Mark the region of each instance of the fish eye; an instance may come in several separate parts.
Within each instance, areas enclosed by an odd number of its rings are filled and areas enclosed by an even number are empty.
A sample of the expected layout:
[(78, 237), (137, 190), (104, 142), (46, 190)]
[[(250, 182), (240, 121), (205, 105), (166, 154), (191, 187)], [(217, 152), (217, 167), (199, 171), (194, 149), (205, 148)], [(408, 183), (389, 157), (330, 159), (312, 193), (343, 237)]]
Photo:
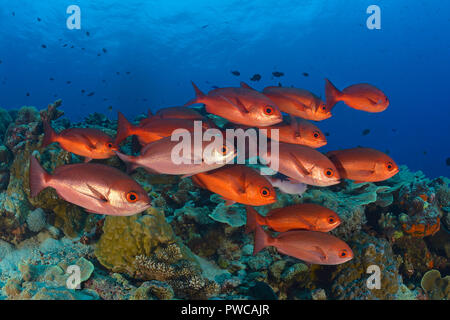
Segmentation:
[(392, 171), (394, 168), (394, 166), (392, 162), (387, 162), (386, 164), (386, 168), (390, 171)]
[(274, 112), (274, 108), (271, 106), (266, 106), (264, 109), (264, 113), (267, 115), (272, 115)]
[(220, 150), (223, 155), (226, 155), (228, 151), (228, 149), (226, 145), (222, 146)]
[(324, 170), (324, 174), (328, 177), (333, 177), (334, 173), (334, 170), (330, 168), (328, 168)]
[(328, 223), (331, 224), (335, 223), (336, 221), (336, 220), (333, 216), (329, 216), (331, 217), (328, 217)]
[(113, 144), (111, 143), (107, 143), (107, 147), (109, 148), (113, 148)]
[(137, 201), (138, 201), (138, 196), (136, 192), (132, 191), (131, 191), (127, 193), (126, 197), (128, 202), (133, 203)]
[(344, 258), (348, 256), (348, 253), (346, 249), (344, 249), (339, 252), (339, 256), (340, 258)]
[(313, 134), (314, 138), (319, 138), (320, 137), (320, 133), (318, 131), (314, 131)]
[(263, 187), (260, 192), (262, 194), (260, 195), (264, 197), (268, 197), (270, 196), (270, 192), (269, 188), (265, 187)]

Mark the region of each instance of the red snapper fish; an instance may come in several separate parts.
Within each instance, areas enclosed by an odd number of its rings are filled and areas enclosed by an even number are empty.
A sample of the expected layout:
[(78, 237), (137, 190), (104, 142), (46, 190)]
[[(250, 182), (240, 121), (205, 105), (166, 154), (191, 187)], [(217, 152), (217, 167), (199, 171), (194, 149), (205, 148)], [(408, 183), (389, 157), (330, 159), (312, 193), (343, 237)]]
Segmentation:
[(377, 182), (387, 180), (399, 172), (398, 166), (391, 157), (380, 151), (369, 148), (354, 148), (350, 149), (339, 150), (327, 152), (327, 155), (334, 164), (339, 172), (341, 177), (345, 179), (353, 180), (357, 183), (368, 182)]
[(199, 186), (212, 192), (221, 195), (228, 206), (236, 202), (254, 206), (258, 206), (270, 204), (276, 202), (276, 192), (268, 180), (253, 169), (243, 165), (228, 165), (216, 170), (202, 173), (192, 176), (192, 181)]
[(318, 148), (323, 146), (327, 144), (327, 140), (325, 136), (319, 128), (310, 122), (302, 119), (298, 119), (292, 116), (289, 122), (284, 121), (280, 123), (263, 129), (267, 129), (267, 136), (272, 139), (275, 139), (272, 135), (272, 130), (278, 130), (278, 141), (292, 144), (296, 144), (308, 146), (312, 148)]
[(279, 151), (278, 160), (275, 155), (272, 156), (272, 151), (268, 149), (267, 153), (258, 155), (272, 168), (271, 159), (273, 157), (278, 161), (278, 172), (285, 175), (294, 181), (316, 186), (331, 186), (340, 182), (340, 175), (334, 164), (325, 155), (314, 149), (306, 146), (283, 143), (279, 143)]
[(49, 174), (43, 169), (35, 158), (31, 155), (29, 178), (31, 196), (35, 197), (44, 189), (48, 187), (55, 189), (57, 194), (66, 201), (82, 207), (87, 211), (92, 213), (121, 216), (127, 216), (136, 214), (144, 211), (150, 207), (150, 200), (146, 192), (137, 182), (127, 175), (119, 170), (105, 165), (89, 163), (64, 165), (56, 168), (53, 174)]
[(389, 101), (386, 95), (379, 89), (370, 84), (364, 83), (352, 85), (340, 91), (327, 79), (325, 79), (326, 83), (325, 91), (326, 93), (326, 106), (327, 110), (331, 110), (337, 102), (341, 101), (350, 107), (355, 109), (373, 113), (382, 112), (389, 106)]
[(85, 163), (93, 159), (104, 159), (112, 157), (118, 149), (112, 138), (101, 130), (89, 128), (72, 128), (66, 129), (57, 134), (48, 121), (43, 121), (44, 133), (45, 131), (42, 147), (45, 147), (54, 142), (58, 142), (61, 147), (65, 150), (72, 153), (85, 157)]
[(179, 142), (178, 140), (172, 141), (172, 137), (168, 137), (158, 140), (146, 145), (142, 150), (140, 156), (130, 156), (117, 152), (117, 156), (128, 165), (129, 170), (133, 170), (138, 167), (142, 167), (150, 173), (157, 174), (183, 175), (185, 177), (219, 168), (233, 160), (236, 155), (235, 149), (232, 143), (227, 142), (226, 140), (221, 143), (213, 141), (208, 141), (204, 140), (197, 144), (195, 140), (195, 135), (190, 135), (188, 143), (189, 145), (188, 150), (183, 150), (180, 144), (186, 141)]
[(206, 95), (193, 83), (192, 84), (196, 93), (196, 98), (187, 103), (186, 105), (201, 103), (205, 105), (207, 112), (221, 117), (233, 123), (251, 126), (268, 126), (276, 124), (282, 121), (282, 116), (280, 111), (276, 104), (258, 91), (246, 88), (238, 87), (219, 88), (212, 90)]
[(324, 102), (316, 95), (304, 89), (281, 87), (270, 86), (263, 89), (263, 94), (265, 95), (277, 104), (281, 111), (304, 119), (317, 121), (321, 121), (329, 118), (333, 115), (327, 110)]
[(261, 216), (254, 208), (247, 206), (247, 231), (254, 231), (257, 225), (265, 225), (277, 232), (284, 232), (299, 229), (303, 229), (313, 231), (328, 232), (336, 228), (341, 222), (339, 216), (333, 211), (325, 207), (316, 204), (308, 203), (304, 203), (300, 204), (297, 204), (286, 207), (274, 209), (269, 212), (266, 216)]
[(312, 231), (290, 231), (282, 233), (275, 238), (271, 237), (264, 231), (260, 225), (256, 225), (256, 230), (254, 244), (254, 255), (266, 247), (271, 246), (275, 247), (279, 252), (296, 258), (311, 264), (326, 265), (337, 265), (347, 262), (353, 258), (353, 253), (350, 247), (343, 241), (327, 233)]

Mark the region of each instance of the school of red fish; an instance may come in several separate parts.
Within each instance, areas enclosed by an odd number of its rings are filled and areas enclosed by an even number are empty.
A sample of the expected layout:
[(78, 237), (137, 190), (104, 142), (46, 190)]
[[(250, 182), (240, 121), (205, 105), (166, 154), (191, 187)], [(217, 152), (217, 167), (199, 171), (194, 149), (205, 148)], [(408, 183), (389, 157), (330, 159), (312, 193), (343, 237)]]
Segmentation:
[[(235, 203), (245, 204), (247, 211), (247, 232), (255, 232), (254, 254), (268, 246), (273, 246), (281, 253), (295, 257), (308, 263), (327, 265), (340, 264), (353, 259), (353, 253), (348, 244), (328, 233), (341, 223), (338, 213), (317, 204), (305, 203), (272, 210), (265, 216), (260, 215), (253, 207), (271, 204), (277, 201), (276, 188), (285, 193), (300, 194), (306, 190), (306, 185), (324, 187), (337, 184), (344, 178), (358, 183), (384, 181), (399, 172), (397, 164), (385, 153), (369, 148), (357, 148), (332, 151), (324, 154), (315, 149), (327, 145), (327, 139), (318, 127), (309, 121), (322, 121), (331, 117), (334, 106), (341, 101), (349, 107), (367, 112), (382, 112), (389, 106), (389, 100), (381, 90), (369, 84), (354, 84), (340, 91), (326, 78), (325, 91), (326, 102), (305, 89), (269, 86), (260, 92), (243, 83), (238, 87), (217, 88), (205, 94), (192, 82), (197, 97), (182, 106), (163, 108), (141, 120), (138, 125), (132, 125), (119, 111), (117, 134), (114, 139), (98, 129), (82, 128), (70, 128), (56, 133), (49, 122), (44, 120), (44, 130), (43, 147), (55, 143), (68, 152), (84, 157), (85, 162), (60, 166), (51, 174), (45, 171), (33, 155), (30, 160), (30, 190), (33, 197), (48, 187), (54, 188), (61, 198), (79, 206), (91, 213), (124, 216), (140, 213), (151, 206), (151, 200), (145, 191), (128, 173), (140, 166), (150, 174), (165, 174), (189, 177), (200, 187), (220, 195), (228, 205)], [(278, 173), (286, 177), (280, 178), (261, 175), (258, 171), (244, 164), (230, 164), (236, 156), (235, 145), (229, 141), (193, 162), (174, 163), (171, 158), (171, 152), (178, 142), (171, 140), (173, 131), (181, 128), (193, 133), (195, 121), (202, 121), (201, 130), (220, 129), (213, 121), (188, 106), (194, 104), (204, 104), (207, 113), (224, 118), (233, 128), (267, 128), (266, 137), (279, 141), (279, 162)], [(119, 146), (128, 136), (135, 136), (141, 147), (140, 155), (135, 156), (121, 153)], [(128, 167), (127, 173), (103, 164), (91, 163), (91, 159), (106, 159), (117, 155)], [(269, 151), (259, 157), (269, 163), (272, 156)], [(193, 149), (187, 157), (191, 159), (199, 156)], [(205, 148), (209, 142), (203, 142), (199, 148)], [(272, 135), (272, 129), (278, 129), (278, 134)]]

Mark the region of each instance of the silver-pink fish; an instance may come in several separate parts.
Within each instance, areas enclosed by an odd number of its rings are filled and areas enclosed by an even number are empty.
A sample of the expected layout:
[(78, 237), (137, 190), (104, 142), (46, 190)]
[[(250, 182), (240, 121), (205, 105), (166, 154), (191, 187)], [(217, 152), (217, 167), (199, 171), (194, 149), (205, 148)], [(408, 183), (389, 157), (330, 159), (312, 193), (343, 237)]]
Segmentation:
[(48, 187), (54, 188), (56, 192), (62, 199), (79, 206), (92, 213), (121, 216), (128, 216), (142, 212), (150, 207), (150, 200), (144, 189), (134, 180), (126, 174), (115, 168), (100, 164), (88, 163), (64, 165), (57, 168), (50, 174), (44, 170), (33, 156), (30, 159), (30, 166), (29, 179), (31, 196), (35, 197), (44, 189)]

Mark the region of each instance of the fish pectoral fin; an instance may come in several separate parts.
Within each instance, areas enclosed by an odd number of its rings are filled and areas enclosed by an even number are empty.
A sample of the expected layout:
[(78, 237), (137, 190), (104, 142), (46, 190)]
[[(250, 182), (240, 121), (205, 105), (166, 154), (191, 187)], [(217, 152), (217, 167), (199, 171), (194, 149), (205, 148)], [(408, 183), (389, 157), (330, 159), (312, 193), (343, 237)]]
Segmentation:
[(296, 158), (294, 154), (290, 153), (291, 157), (294, 159), (294, 163), (296, 167), (303, 175), (307, 176), (311, 175), (311, 171), (307, 170), (300, 161)]
[(108, 200), (106, 196), (105, 196), (100, 192), (90, 185), (88, 184), (86, 184), (91, 192), (94, 194), (94, 198), (95, 198), (104, 202), (108, 202)]
[(299, 107), (300, 110), (304, 110), (309, 109), (311, 108), (309, 107), (303, 103), (302, 103), (299, 101), (293, 98), (289, 97), (283, 96), (283, 98), (288, 100), (292, 102), (294, 104)]
[(319, 258), (323, 262), (327, 260), (328, 258), (325, 252), (319, 246), (315, 246), (313, 251), (308, 251)]
[(307, 227), (308, 230), (314, 230), (316, 229), (314, 225), (302, 218), (301, 216), (297, 216), (296, 218)]
[(361, 176), (362, 177), (368, 177), (372, 176), (375, 172), (374, 170), (359, 170), (358, 172), (357, 170), (357, 175)]
[(300, 133), (299, 126), (297, 119), (292, 115), (290, 115), (290, 120), (291, 130), (292, 128), (294, 138), (299, 137), (300, 137)]
[(377, 105), (381, 102), (380, 101), (376, 101), (370, 98), (367, 98), (371, 104), (376, 105)]
[(83, 134), (80, 135), (86, 143), (86, 145), (88, 148), (88, 149), (92, 150), (96, 149), (96, 145), (87, 135)]
[(235, 103), (226, 97), (224, 96), (220, 96), (221, 98), (229, 103), (238, 109), (242, 114), (246, 114), (249, 113), (249, 112), (245, 106), (239, 98), (236, 98), (236, 103)]

